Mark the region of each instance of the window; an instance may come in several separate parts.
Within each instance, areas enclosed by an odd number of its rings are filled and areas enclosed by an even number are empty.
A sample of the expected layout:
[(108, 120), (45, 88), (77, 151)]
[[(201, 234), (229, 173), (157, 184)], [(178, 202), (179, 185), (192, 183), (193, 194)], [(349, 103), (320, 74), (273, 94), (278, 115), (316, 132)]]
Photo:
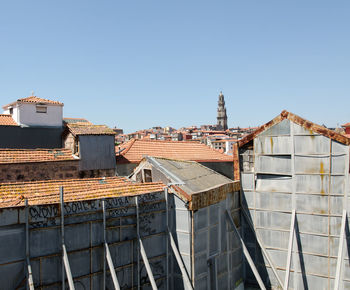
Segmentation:
[(13, 112), (13, 108), (11, 108), (13, 107), (9, 108), (9, 112), (12, 116)]
[(39, 113), (47, 113), (47, 107), (45, 106), (36, 106), (36, 112)]

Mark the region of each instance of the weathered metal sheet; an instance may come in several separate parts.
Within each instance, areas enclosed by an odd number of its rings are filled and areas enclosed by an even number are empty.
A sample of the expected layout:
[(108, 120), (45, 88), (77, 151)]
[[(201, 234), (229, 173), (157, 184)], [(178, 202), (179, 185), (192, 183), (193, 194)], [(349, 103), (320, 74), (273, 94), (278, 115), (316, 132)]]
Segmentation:
[(257, 176), (256, 185), (256, 191), (271, 192), (291, 192), (291, 183), (292, 179), (291, 176), (283, 176), (264, 174), (260, 174)]
[(311, 155), (315, 154), (328, 155), (330, 154), (330, 142), (329, 138), (319, 135), (315, 136), (294, 136), (295, 148), (294, 152), (296, 153), (294, 154), (307, 154)]
[(290, 135), (290, 121), (287, 119), (285, 119), (278, 123), (262, 132), (260, 135), (261, 136), (267, 136), (286, 135)]
[(291, 160), (290, 155), (284, 156), (259, 155), (260, 156), (257, 156), (255, 165), (256, 169), (255, 172), (258, 173), (269, 173), (284, 174), (286, 175), (291, 174)]
[(259, 136), (258, 138), (254, 139), (254, 152), (257, 154), (291, 154), (291, 143), (290, 136), (279, 136), (271, 137)]
[(330, 161), (329, 157), (319, 156), (295, 156), (295, 162), (294, 160), (295, 167), (295, 171), (298, 175), (300, 173), (309, 174), (328, 174), (330, 171), (330, 164), (329, 166)]

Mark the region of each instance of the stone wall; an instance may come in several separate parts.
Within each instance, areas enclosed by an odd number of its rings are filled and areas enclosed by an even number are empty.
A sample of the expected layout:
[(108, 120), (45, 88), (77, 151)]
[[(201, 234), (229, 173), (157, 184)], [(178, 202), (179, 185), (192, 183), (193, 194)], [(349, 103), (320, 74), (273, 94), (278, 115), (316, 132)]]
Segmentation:
[(19, 163), (14, 163), (0, 164), (0, 182), (13, 182), (28, 181), (49, 180), (73, 178), (79, 178), (79, 160), (70, 160), (68, 161), (53, 161), (41, 162)]

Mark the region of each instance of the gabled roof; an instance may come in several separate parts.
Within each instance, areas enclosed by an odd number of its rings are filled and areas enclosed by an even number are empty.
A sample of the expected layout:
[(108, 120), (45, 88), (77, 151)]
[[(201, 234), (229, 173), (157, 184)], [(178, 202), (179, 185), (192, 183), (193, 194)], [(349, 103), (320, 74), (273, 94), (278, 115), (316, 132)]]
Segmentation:
[(341, 126), (345, 128), (347, 127), (350, 127), (350, 122), (342, 125)]
[(227, 155), (209, 147), (209, 146), (195, 142), (179, 141), (148, 140), (143, 140), (133, 139), (128, 142), (120, 145), (120, 150), (116, 147), (116, 152), (121, 152), (117, 156), (117, 162), (122, 163), (139, 163), (144, 156), (150, 156), (182, 160), (187, 160), (201, 162), (233, 162), (232, 156)]
[(0, 114), (0, 126), (18, 126), (18, 125), (13, 119), (11, 115), (7, 114)]
[(71, 123), (66, 124), (66, 126), (71, 133), (75, 136), (80, 135), (115, 135), (116, 133), (106, 125), (94, 125), (90, 123), (75, 123), (77, 124)]
[(17, 103), (27, 103), (42, 104), (59, 105), (63, 106), (63, 103), (56, 101), (49, 100), (47, 99), (41, 98), (34, 96), (29, 96), (29, 97), (18, 99), (18, 100), (7, 105), (3, 106), (3, 109), (5, 109), (8, 107), (13, 105)]
[(13, 183), (6, 183), (0, 184), (0, 208), (20, 206), (24, 206), (24, 200), (28, 199), (29, 205), (58, 204), (60, 200), (59, 193), (59, 187), (64, 186), (64, 196), (65, 202), (69, 202), (87, 200), (116, 197), (121, 196), (132, 196), (163, 191), (165, 186), (161, 183), (134, 183), (124, 178), (118, 177), (107, 177), (105, 178), (99, 178), (79, 179), (44, 181)]
[(195, 210), (217, 203), (226, 198), (226, 193), (231, 193), (240, 189), (240, 183), (232, 181), (232, 180), (194, 161), (186, 161), (163, 158), (155, 157), (146, 157), (135, 171), (136, 173), (138, 168), (143, 168), (143, 162), (148, 162), (153, 167), (165, 176), (160, 178), (162, 181), (171, 184), (171, 191), (175, 192), (180, 198), (187, 202), (190, 210)]
[(286, 119), (301, 126), (307, 130), (310, 130), (314, 132), (346, 145), (350, 145), (350, 139), (345, 136), (328, 129), (322, 126), (316, 124), (300, 117), (285, 110), (280, 113), (281, 114), (276, 117), (272, 120), (265, 124), (261, 126), (256, 130), (250, 134), (238, 141), (238, 146), (240, 147), (253, 140), (256, 136), (275, 125)]
[(0, 149), (0, 164), (17, 163), (45, 162), (52, 161), (64, 161), (75, 160), (80, 159), (72, 155), (72, 150), (66, 149)]

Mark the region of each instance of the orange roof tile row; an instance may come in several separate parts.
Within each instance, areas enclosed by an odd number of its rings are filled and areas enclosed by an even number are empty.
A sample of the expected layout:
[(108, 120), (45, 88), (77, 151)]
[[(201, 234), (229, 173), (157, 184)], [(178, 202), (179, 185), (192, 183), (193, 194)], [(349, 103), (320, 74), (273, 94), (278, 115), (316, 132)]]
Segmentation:
[(44, 181), (31, 182), (0, 184), (0, 208), (20, 206), (24, 206), (24, 200), (28, 199), (28, 205), (38, 205), (59, 203), (59, 189), (62, 185), (64, 189), (64, 198), (65, 202), (69, 202), (87, 200), (116, 197), (119, 196), (131, 196), (156, 192), (164, 190), (165, 185), (161, 183), (134, 183), (122, 177), (109, 177), (105, 178), (76, 179), (66, 180)]
[(93, 125), (90, 123), (80, 123), (76, 124), (72, 123), (68, 123), (66, 126), (72, 134), (76, 136), (77, 135), (114, 135), (116, 134), (113, 130), (108, 127), (104, 125)]
[(21, 98), (16, 101), (4, 106), (3, 107), (3, 108), (7, 108), (9, 106), (13, 105), (17, 103), (29, 103), (46, 104), (63, 105), (63, 103), (56, 101), (49, 100), (47, 99), (41, 98), (34, 96), (28, 96), (30, 97)]
[(18, 126), (18, 125), (13, 119), (11, 115), (7, 114), (0, 114), (0, 125), (3, 126)]
[(17, 163), (39, 162), (54, 161), (72, 160), (76, 160), (77, 158), (73, 156), (71, 149), (0, 149), (0, 164)]
[(137, 140), (133, 139), (128, 142), (120, 145), (121, 149), (125, 148), (117, 157), (117, 161), (123, 162), (138, 163), (141, 161), (144, 156), (150, 156), (168, 158), (172, 159), (193, 161), (202, 162), (226, 162), (233, 161), (233, 157), (222, 153), (203, 144), (193, 142), (175, 141), (147, 140)]

